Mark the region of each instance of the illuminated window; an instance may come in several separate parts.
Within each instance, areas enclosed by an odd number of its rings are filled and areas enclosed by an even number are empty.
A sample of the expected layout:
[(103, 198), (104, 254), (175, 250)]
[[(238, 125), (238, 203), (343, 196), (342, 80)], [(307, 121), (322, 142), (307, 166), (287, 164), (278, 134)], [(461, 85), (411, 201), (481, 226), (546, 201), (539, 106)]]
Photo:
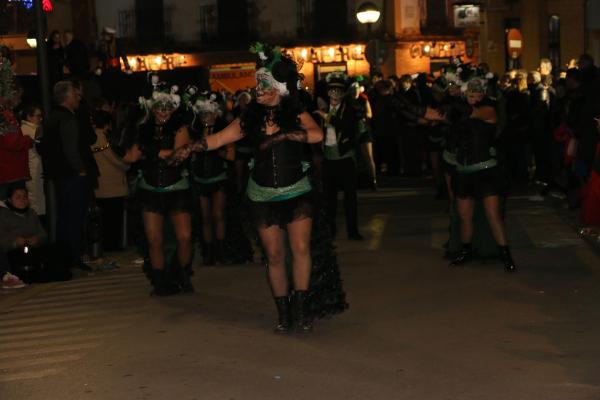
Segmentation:
[(548, 30), (549, 40), (549, 58), (554, 66), (561, 66), (561, 45), (560, 34), (561, 36), (560, 27), (560, 17), (557, 15), (552, 15), (549, 20)]

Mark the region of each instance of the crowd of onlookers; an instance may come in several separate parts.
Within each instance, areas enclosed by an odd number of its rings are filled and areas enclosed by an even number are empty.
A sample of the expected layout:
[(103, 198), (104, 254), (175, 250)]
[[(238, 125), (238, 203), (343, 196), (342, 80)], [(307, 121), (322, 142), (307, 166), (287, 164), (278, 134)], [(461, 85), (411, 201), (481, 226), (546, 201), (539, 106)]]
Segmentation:
[[(14, 80), (11, 94), (0, 92), (0, 198), (5, 206), (0, 209), (0, 271), (3, 288), (22, 287), (24, 282), (9, 272), (15, 263), (24, 266), (40, 262), (35, 257), (50, 260), (44, 279), (66, 279), (70, 274), (61, 265), (89, 270), (89, 259), (99, 255), (90, 246), (90, 242), (102, 242), (104, 249), (117, 250), (123, 248), (128, 194), (134, 174), (111, 148), (111, 143), (129, 140), (122, 134), (139, 118), (141, 110), (137, 104), (118, 103), (109, 75), (121, 73), (112, 64), (121, 57), (114, 43), (114, 32), (103, 32), (105, 57), (98, 75), (105, 74), (104, 85), (90, 85), (85, 77), (91, 69), (86, 48), (67, 31), (62, 37), (56, 32), (50, 35), (48, 49), (54, 106), (50, 115), (42, 115), (42, 109), (34, 103), (22, 101), (23, 89)], [(572, 207), (583, 206), (582, 223), (600, 226), (599, 194), (598, 118), (600, 114), (600, 71), (589, 56), (583, 54), (575, 67), (558, 71), (543, 59), (537, 71), (511, 71), (499, 76), (490, 72), (485, 64), (460, 67), (474, 69), (487, 80), (487, 94), (495, 103), (499, 114), (497, 140), (498, 156), (511, 182), (517, 185), (536, 184), (541, 195), (550, 194), (567, 200)], [(461, 85), (446, 74), (422, 74), (386, 78), (376, 73), (369, 82), (359, 78), (349, 82), (347, 96), (352, 99), (367, 126), (359, 129), (370, 134), (357, 141), (356, 157), (361, 161), (369, 187), (377, 188), (377, 178), (383, 175), (433, 176), (438, 186), (438, 196), (443, 198), (446, 191), (440, 162), (445, 139), (436, 127), (406, 115), (401, 104), (411, 104), (418, 107), (440, 108), (449, 92), (459, 90)], [(241, 91), (234, 94), (222, 94), (221, 99), (229, 119), (236, 117), (251, 99), (250, 91)], [(314, 96), (305, 93), (306, 108), (312, 111), (327, 109), (329, 102), (326, 81), (316, 85)], [(47, 204), (53, 205), (58, 223), (49, 221)], [(61, 247), (48, 244), (48, 233), (53, 233)], [(1, 79), (6, 80), (9, 75), (5, 58)], [(241, 163), (235, 167), (241, 172), (244, 168)]]

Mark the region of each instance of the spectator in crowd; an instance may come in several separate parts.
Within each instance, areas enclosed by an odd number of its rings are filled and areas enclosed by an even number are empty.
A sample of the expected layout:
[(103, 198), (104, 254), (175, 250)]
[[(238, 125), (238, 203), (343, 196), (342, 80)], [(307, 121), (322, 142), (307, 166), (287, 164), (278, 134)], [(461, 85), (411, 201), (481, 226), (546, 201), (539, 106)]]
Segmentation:
[[(590, 225), (600, 229), (600, 142), (598, 142), (596, 146), (596, 153), (589, 180), (585, 185), (582, 192), (582, 207), (580, 217), (582, 223), (586, 225)], [(600, 118), (596, 118), (595, 120), (597, 124), (597, 131), (600, 132)]]
[(98, 187), (95, 191), (96, 203), (100, 209), (102, 224), (102, 246), (104, 250), (113, 251), (122, 250), (123, 226), (125, 201), (128, 191), (126, 172), (130, 166), (114, 153), (108, 140), (111, 123), (111, 116), (107, 111), (97, 110), (93, 113), (93, 123), (97, 139), (92, 148), (93, 153), (99, 170)]
[(23, 258), (21, 255), (44, 245), (47, 239), (46, 233), (43, 228), (36, 213), (29, 206), (29, 202), (26, 188), (13, 186), (7, 191), (8, 197), (5, 203), (6, 207), (0, 207), (0, 229), (3, 233), (0, 237), (0, 264), (4, 261), (4, 266), (0, 265), (0, 274), (3, 276), (2, 285), (6, 289), (23, 287), (24, 283), (17, 277), (17, 270), (21, 269)]
[[(29, 168), (31, 179), (25, 183), (29, 194), (29, 198), (32, 208), (44, 222), (46, 210), (42, 161), (41, 156), (36, 146), (32, 146), (29, 150), (28, 158), (29, 162)], [(41, 132), (41, 126), (43, 118), (41, 109), (38, 105), (32, 104), (24, 107), (21, 114), (21, 128), (24, 136), (28, 137), (39, 143)]]
[(88, 50), (85, 44), (81, 41), (74, 37), (73, 31), (65, 30), (63, 34), (65, 59), (66, 65), (70, 73), (73, 77), (81, 79), (87, 75), (90, 69), (90, 66)]
[(540, 72), (536, 71), (531, 71), (528, 76), (528, 89), (530, 94), (529, 127), (529, 135), (531, 139), (531, 148), (535, 163), (535, 173), (534, 178), (538, 181), (545, 184), (550, 180), (549, 173), (550, 168), (548, 159), (550, 136), (549, 114), (551, 105), (550, 93), (548, 89), (542, 82), (542, 76)]
[(44, 162), (47, 178), (55, 181), (57, 196), (57, 240), (66, 246), (70, 255), (70, 261), (74, 266), (86, 270), (90, 270), (81, 260), (83, 249), (83, 231), (91, 190), (89, 165), (86, 166), (83, 148), (87, 147), (87, 151), (91, 154), (89, 139), (81, 131), (76, 112), (79, 107), (81, 99), (74, 84), (68, 81), (62, 81), (55, 84), (53, 92), (56, 105), (47, 119), (44, 126)]
[[(418, 176), (421, 172), (422, 150), (421, 146), (424, 133), (417, 125), (417, 123), (414, 119), (406, 118), (396, 115), (395, 130), (400, 133), (399, 139), (400, 143), (400, 175)], [(413, 78), (409, 75), (403, 75), (400, 80), (401, 84), (401, 89), (398, 93), (397, 98), (401, 101), (417, 108), (422, 102), (423, 97), (428, 98), (428, 94), (426, 91), (422, 97), (413, 83)], [(397, 167), (391, 168), (392, 173), (397, 174)]]
[(60, 31), (54, 30), (49, 34), (47, 41), (46, 47), (48, 62), (48, 77), (51, 87), (57, 82), (63, 79), (65, 62), (65, 54), (61, 39)]
[(400, 117), (396, 99), (393, 92), (393, 87), (390, 81), (386, 80), (380, 80), (375, 85), (375, 91), (377, 99), (372, 110), (373, 114), (372, 123), (374, 135), (375, 149), (375, 159), (380, 172), (384, 174), (399, 175), (403, 166), (401, 161), (405, 158), (400, 156), (405, 132), (401, 130)]
[(104, 95), (118, 100), (121, 96), (123, 79), (122, 80), (121, 63), (122, 62), (126, 71), (131, 71), (127, 58), (123, 52), (116, 37), (116, 31), (114, 28), (104, 27), (100, 35), (100, 39), (96, 48), (96, 55), (98, 62), (95, 72), (99, 79)]
[(506, 100), (506, 126), (501, 139), (501, 145), (507, 161), (511, 178), (516, 182), (521, 183), (526, 183), (528, 179), (528, 147), (529, 141), (528, 132), (530, 120), (529, 114), (530, 106), (530, 94), (528, 90), (526, 78), (522, 75), (518, 75), (513, 81), (510, 87), (504, 90), (504, 96)]
[[(20, 87), (15, 86), (14, 82), (6, 82), (2, 81), (0, 91), (0, 201), (6, 199), (6, 193), (10, 185), (16, 185), (24, 187), (26, 181), (30, 179), (30, 175), (28, 161), (28, 154), (29, 150), (33, 145), (33, 140), (30, 136), (23, 135), (14, 111), (21, 101), (22, 91)], [(4, 71), (10, 75), (12, 74), (10, 63), (7, 58), (0, 58), (0, 70)]]
[(9, 197), (4, 208), (0, 208), (0, 229), (3, 233), (0, 239), (0, 265), (4, 261), (4, 272), (8, 271), (14, 275), (4, 275), (3, 286), (10, 288), (24, 286), (15, 276), (19, 276), (27, 282), (35, 282), (55, 280), (65, 280), (71, 277), (70, 271), (66, 267), (64, 252), (60, 251), (58, 247), (47, 243), (47, 234), (40, 222), (39, 217), (30, 206), (27, 189), (14, 186), (9, 189)]

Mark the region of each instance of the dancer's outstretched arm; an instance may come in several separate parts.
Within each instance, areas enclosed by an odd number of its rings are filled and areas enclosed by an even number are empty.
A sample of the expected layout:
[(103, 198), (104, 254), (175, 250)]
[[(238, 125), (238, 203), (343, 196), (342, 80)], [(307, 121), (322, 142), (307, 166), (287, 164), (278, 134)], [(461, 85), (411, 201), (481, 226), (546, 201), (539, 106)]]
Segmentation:
[(172, 157), (171, 156), (170, 162), (174, 164), (179, 164), (189, 157), (194, 152), (200, 152), (214, 150), (226, 145), (237, 141), (243, 138), (244, 134), (241, 128), (239, 119), (235, 119), (224, 129), (212, 135), (207, 136), (203, 135), (200, 139), (178, 149)]

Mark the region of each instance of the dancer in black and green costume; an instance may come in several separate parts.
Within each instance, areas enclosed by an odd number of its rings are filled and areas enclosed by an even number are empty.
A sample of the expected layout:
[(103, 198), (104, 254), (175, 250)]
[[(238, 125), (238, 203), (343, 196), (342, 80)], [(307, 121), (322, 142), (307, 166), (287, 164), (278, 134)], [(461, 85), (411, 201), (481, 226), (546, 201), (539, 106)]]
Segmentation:
[(473, 223), (477, 202), (481, 201), (486, 219), (507, 272), (515, 271), (516, 267), (509, 250), (501, 210), (501, 196), (504, 188), (501, 170), (498, 166), (494, 145), (496, 133), (497, 116), (493, 102), (485, 96), (485, 84), (482, 78), (473, 78), (467, 83), (466, 101), (453, 103), (449, 108), (448, 117), (452, 124), (456, 154), (452, 179), (452, 192), (455, 198), (458, 215), (460, 219), (460, 231), (461, 247), (451, 263), (451, 267), (468, 263), (473, 257), (473, 239), (481, 240), (486, 234), (485, 229), (476, 231), (476, 227), (482, 227), (484, 221), (478, 221), (477, 226)]
[[(298, 332), (311, 332), (312, 322), (308, 304), (312, 264), (310, 241), (315, 212), (314, 193), (307, 171), (304, 154), (306, 144), (321, 143), (324, 134), (309, 114), (303, 111), (298, 94), (299, 75), (295, 62), (282, 54), (279, 49), (258, 44), (252, 48), (258, 56), (256, 97), (239, 118), (221, 131), (183, 148), (177, 152), (173, 162), (181, 162), (193, 152), (212, 150), (249, 136), (252, 145), (254, 164), (248, 184), (247, 193), (250, 204), (252, 219), (257, 229), (268, 260), (268, 275), (279, 316), (275, 331), (279, 333), (289, 332), (294, 325)], [(335, 259), (330, 267), (338, 274), (338, 280), (328, 288), (320, 289), (338, 292), (338, 304), (328, 306), (328, 314), (344, 310), (346, 306)], [(285, 266), (285, 241), (286, 233), (290, 244), (293, 261), (293, 300), (291, 305), (288, 279)]]
[[(180, 100), (176, 87), (167, 87), (162, 84), (156, 85), (150, 99), (141, 98), (140, 102), (149, 112), (146, 121), (139, 126), (137, 140), (124, 156), (124, 160), (131, 163), (140, 161), (140, 173), (137, 192), (141, 206), (151, 268), (148, 274), (153, 288), (152, 294), (160, 296), (175, 294), (180, 291), (190, 292), (194, 290), (190, 278), (192, 273), (191, 264), (192, 253), (191, 234), (191, 216), (192, 200), (187, 169), (183, 166), (168, 165), (168, 160), (176, 150), (190, 143), (190, 136), (182, 115), (178, 111)], [(175, 265), (167, 265), (163, 248), (164, 240), (163, 228), (165, 217), (169, 217), (174, 228), (177, 244), (177, 255)]]
[[(234, 145), (229, 145), (221, 150), (194, 154), (190, 159), (191, 175), (194, 182), (195, 192), (200, 202), (203, 248), (202, 252), (204, 265), (209, 266), (225, 262), (225, 248), (226, 226), (225, 211), (227, 198), (226, 185), (228, 178), (229, 163), (233, 161), (235, 154)], [(195, 97), (191, 107), (196, 118), (192, 124), (193, 140), (200, 140), (204, 137), (209, 136), (223, 129), (226, 125), (221, 118), (222, 110), (217, 100), (216, 94), (203, 93)]]

